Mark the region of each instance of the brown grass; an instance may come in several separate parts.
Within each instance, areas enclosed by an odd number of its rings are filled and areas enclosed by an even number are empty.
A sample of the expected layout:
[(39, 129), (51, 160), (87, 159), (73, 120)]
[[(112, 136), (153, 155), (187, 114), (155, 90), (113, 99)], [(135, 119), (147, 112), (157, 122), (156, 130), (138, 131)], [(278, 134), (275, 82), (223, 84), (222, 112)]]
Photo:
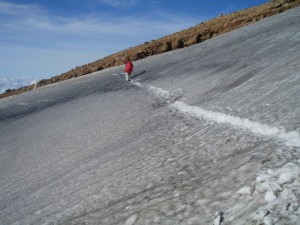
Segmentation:
[(39, 81), (37, 85), (31, 85), (15, 90), (9, 90), (2, 94), (0, 94), (0, 99), (25, 92), (34, 89), (34, 88), (84, 75), (97, 71), (124, 64), (124, 59), (129, 56), (132, 61), (140, 60), (149, 56), (189, 46), (199, 43), (219, 35), (244, 26), (270, 16), (278, 14), (285, 11), (296, 7), (300, 5), (300, 0), (274, 0), (262, 5), (246, 9), (226, 15), (221, 15), (215, 18), (197, 25), (188, 29), (142, 44), (105, 57), (94, 62), (77, 67), (69, 71), (57, 76)]

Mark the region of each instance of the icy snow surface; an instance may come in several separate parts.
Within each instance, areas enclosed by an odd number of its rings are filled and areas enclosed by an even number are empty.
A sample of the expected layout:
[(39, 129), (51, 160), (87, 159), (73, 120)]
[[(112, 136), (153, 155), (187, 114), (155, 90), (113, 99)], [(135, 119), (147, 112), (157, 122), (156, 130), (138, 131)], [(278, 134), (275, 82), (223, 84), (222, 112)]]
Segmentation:
[(197, 45), (135, 62), (135, 73), (132, 82), (125, 82), (120, 75), (124, 67), (117, 67), (41, 88), (0, 101), (0, 224), (37, 225), (122, 224), (133, 225), (156, 224), (228, 224), (299, 224), (300, 168), (300, 74), (300, 8), (289, 11)]

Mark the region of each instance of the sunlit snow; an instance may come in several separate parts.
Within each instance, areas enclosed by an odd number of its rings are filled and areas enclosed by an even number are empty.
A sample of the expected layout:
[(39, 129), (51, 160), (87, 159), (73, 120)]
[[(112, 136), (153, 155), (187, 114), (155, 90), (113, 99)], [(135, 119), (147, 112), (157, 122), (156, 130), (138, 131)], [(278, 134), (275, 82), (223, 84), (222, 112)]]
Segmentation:
[(167, 224), (178, 225), (213, 224), (217, 225), (272, 224), (298, 225), (300, 220), (300, 142), (299, 138), (300, 110), (300, 44), (300, 8), (291, 10), (196, 45), (134, 62), (135, 70), (132, 82), (126, 82), (122, 77), (123, 65), (62, 82), (40, 87), (25, 93), (0, 100), (0, 224), (29, 225), (96, 225), (100, 224), (123, 225)]

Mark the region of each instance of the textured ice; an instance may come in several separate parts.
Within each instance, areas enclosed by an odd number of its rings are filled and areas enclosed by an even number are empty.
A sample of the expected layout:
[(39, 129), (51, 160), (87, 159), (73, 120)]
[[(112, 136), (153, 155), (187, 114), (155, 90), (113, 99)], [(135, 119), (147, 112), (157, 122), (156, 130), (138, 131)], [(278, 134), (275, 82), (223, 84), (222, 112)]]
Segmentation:
[(250, 121), (249, 119), (245, 118), (234, 117), (223, 113), (216, 112), (204, 110), (198, 107), (194, 106), (190, 106), (182, 102), (177, 101), (172, 105), (177, 109), (185, 113), (188, 113), (197, 117), (205, 119), (216, 122), (216, 123), (227, 124), (231, 125), (237, 128), (248, 130), (254, 133), (259, 135), (268, 136), (280, 139), (284, 141), (286, 145), (300, 147), (300, 137), (299, 133), (295, 131), (287, 132), (283, 129), (278, 128), (256, 122)]
[[(136, 71), (131, 82), (125, 82), (122, 76), (114, 76), (122, 71), (124, 67), (116, 67), (67, 81), (38, 88), (30, 92), (0, 100), (0, 224), (44, 225), (99, 225), (143, 224), (186, 225), (220, 223), (224, 225), (259, 224), (281, 224), (298, 225), (300, 220), (300, 209), (299, 205), (300, 187), (299, 175), (300, 167), (299, 136), (300, 112), (299, 65), (300, 51), (300, 10), (297, 8), (196, 45), (134, 62)], [(237, 192), (246, 186), (253, 190), (252, 194), (242, 195)], [(264, 197), (269, 191), (278, 197), (272, 201), (265, 201)]]
[(273, 191), (268, 190), (266, 193), (264, 198), (266, 202), (271, 202), (275, 200), (276, 198), (277, 200), (277, 196), (275, 192)]
[[(288, 176), (286, 172), (282, 172), (289, 170), (293, 167), (294, 174), (298, 173), (300, 166), (300, 162), (296, 162), (292, 163), (290, 162), (279, 168), (268, 169), (268, 171), (281, 171), (282, 173), (276, 173), (272, 172), (272, 176), (262, 180), (257, 178), (261, 178), (266, 177), (265, 171), (257, 176), (256, 180), (256, 184), (255, 191), (252, 197), (254, 201), (255, 197), (260, 198), (263, 194), (265, 203), (266, 204), (262, 204), (252, 215), (253, 221), (259, 221), (264, 224), (298, 224), (300, 214), (299, 210), (299, 199), (297, 196), (300, 192), (300, 177), (296, 175), (293, 175), (293, 179), (290, 178), (291, 172)], [(280, 182), (281, 176), (285, 177), (286, 181), (282, 183)], [(248, 199), (249, 203), (252, 201)], [(239, 192), (244, 189), (243, 187)], [(278, 178), (277, 174), (280, 174)], [(227, 211), (231, 211), (230, 209)]]
[(254, 189), (251, 187), (244, 187), (239, 190), (238, 191), (239, 194), (244, 195), (251, 195), (253, 193)]
[(295, 177), (293, 173), (289, 172), (285, 172), (281, 174), (278, 179), (279, 184), (283, 184), (292, 182), (296, 177)]

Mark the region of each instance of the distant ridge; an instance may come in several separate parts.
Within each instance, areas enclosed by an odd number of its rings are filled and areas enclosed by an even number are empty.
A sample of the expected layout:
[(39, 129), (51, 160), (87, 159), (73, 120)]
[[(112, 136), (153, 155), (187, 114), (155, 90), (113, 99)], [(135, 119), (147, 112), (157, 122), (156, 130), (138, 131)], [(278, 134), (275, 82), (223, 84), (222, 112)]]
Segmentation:
[(149, 56), (163, 53), (169, 51), (193, 45), (199, 43), (217, 36), (260, 20), (264, 18), (272, 16), (293, 8), (300, 6), (300, 0), (272, 0), (265, 4), (264, 4), (239, 11), (229, 14), (223, 14), (215, 18), (199, 24), (190, 28), (175, 33), (156, 40), (153, 40), (137, 46), (121, 51), (98, 60), (75, 68), (69, 71), (57, 76), (39, 81), (37, 84), (24, 87), (14, 90), (8, 90), (4, 93), (0, 95), (0, 99), (32, 90), (34, 88), (46, 85), (81, 76), (108, 68), (124, 64), (124, 59), (129, 56), (132, 61), (140, 60)]

